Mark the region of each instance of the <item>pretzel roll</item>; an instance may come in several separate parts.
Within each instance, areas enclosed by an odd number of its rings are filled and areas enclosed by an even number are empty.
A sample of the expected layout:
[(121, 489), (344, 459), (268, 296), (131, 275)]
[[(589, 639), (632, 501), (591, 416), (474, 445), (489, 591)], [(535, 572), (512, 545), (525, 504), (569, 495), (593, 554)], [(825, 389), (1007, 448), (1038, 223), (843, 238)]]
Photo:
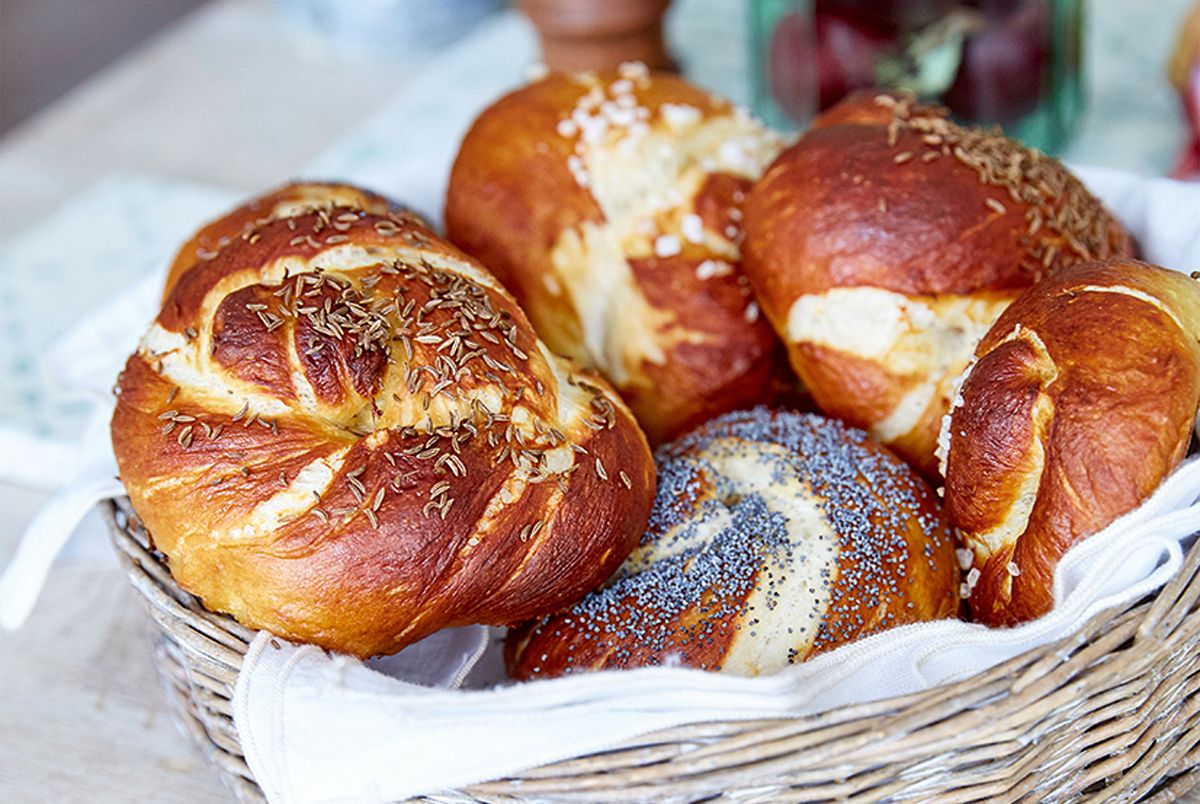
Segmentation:
[(714, 415), (765, 401), (790, 378), (783, 351), (760, 312), (740, 269), (741, 203), (748, 188), (781, 147), (779, 140), (742, 112), (675, 76), (649, 74), (640, 66), (626, 65), (617, 73), (555, 74), (504, 97), (481, 114), (465, 137), (450, 177), (445, 216), (449, 239), (486, 263), (516, 296), (549, 346), (597, 368), (614, 384), (636, 414), (652, 442), (663, 441)]
[(276, 213), (180, 275), (156, 320), (120, 376), (112, 430), (114, 451), (132, 502), (181, 586), (244, 624), (358, 656), (393, 652), (443, 627), (472, 623), (507, 624), (568, 605), (608, 577), (638, 541), (653, 501), (654, 471), (649, 449), (631, 414), (601, 379), (579, 371), (544, 348), (516, 303), (484, 269), (406, 213), (377, 213), (341, 203), (354, 188), (330, 189), (326, 205), (312, 188), (301, 191), (313, 204)]
[(676, 664), (743, 675), (766, 674), (851, 641), (902, 624), (955, 616), (959, 608), (959, 573), (952, 542), (931, 489), (914, 471), (859, 430), (819, 416), (757, 409), (718, 417), (658, 452), (659, 488), (649, 527), (640, 544), (610, 582), (569, 609), (510, 631), (505, 653), (510, 674), (521, 679), (600, 669)]
[(1069, 547), (1101, 529), (1145, 499), (1186, 454), (1200, 399), (1200, 285), (1183, 274), (1127, 260), (1084, 264), (1065, 269), (1030, 289), (1008, 308), (982, 340), (938, 440), (944, 458), (946, 513), (970, 551), (973, 566), (966, 579), (974, 619), (990, 625), (1009, 625), (1035, 618), (1052, 609), (1054, 568)]
[(936, 476), (935, 444), (940, 422), (952, 395), (952, 388), (982, 335), (1020, 291), (1058, 266), (1129, 253), (1129, 237), (1100, 204), (1061, 164), (994, 132), (960, 127), (946, 120), (944, 108), (913, 106), (911, 99), (857, 94), (818, 118), (812, 130), (776, 160), (746, 201), (746, 269), (768, 318), (787, 344), (791, 362), (819, 407), (868, 431), (930, 477)]

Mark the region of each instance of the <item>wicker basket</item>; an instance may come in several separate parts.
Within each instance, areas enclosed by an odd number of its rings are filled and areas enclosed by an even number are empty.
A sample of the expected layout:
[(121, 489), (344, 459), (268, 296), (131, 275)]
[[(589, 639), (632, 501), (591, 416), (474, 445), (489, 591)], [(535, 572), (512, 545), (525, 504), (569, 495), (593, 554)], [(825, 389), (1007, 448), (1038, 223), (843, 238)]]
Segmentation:
[[(614, 750), (542, 767), (459, 791), (463, 797), (489, 802), (525, 797), (562, 800), (617, 801), (724, 799), (784, 801), (873, 800), (965, 801), (1060, 800), (1173, 801), (1200, 782), (1200, 543), (1192, 548), (1181, 572), (1156, 595), (1120, 611), (1103, 612), (1072, 637), (1025, 654), (969, 680), (926, 692), (798, 719), (697, 724), (656, 733)], [(172, 705), (191, 738), (242, 800), (261, 801), (263, 796), (244, 760), (232, 716), (231, 700), (244, 654), (255, 633), (224, 616), (211, 613), (176, 585), (125, 501), (103, 504), (114, 543), (160, 632), (156, 654)]]

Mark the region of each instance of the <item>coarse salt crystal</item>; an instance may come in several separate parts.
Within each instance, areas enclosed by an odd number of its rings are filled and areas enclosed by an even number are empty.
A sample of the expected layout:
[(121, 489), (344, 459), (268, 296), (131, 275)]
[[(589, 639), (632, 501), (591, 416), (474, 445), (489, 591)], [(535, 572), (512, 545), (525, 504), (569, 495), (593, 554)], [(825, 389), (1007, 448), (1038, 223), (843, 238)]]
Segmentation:
[(655, 240), (654, 247), (655, 255), (661, 258), (669, 257), (679, 254), (683, 248), (680, 239), (674, 235), (661, 235)]
[(577, 125), (570, 119), (559, 120), (556, 130), (559, 135), (566, 138), (573, 137), (578, 131)]
[(580, 186), (585, 188), (589, 186), (589, 181), (585, 165), (582, 159), (576, 155), (568, 156), (567, 163), (568, 169), (570, 170), (576, 181)]
[(966, 582), (969, 591), (973, 591), (981, 576), (980, 570), (976, 568), (972, 568), (966, 577)]
[(609, 127), (608, 121), (602, 117), (589, 117), (579, 122), (583, 140), (590, 144), (597, 144), (603, 141), (608, 131)]
[(701, 113), (697, 108), (682, 104), (663, 103), (660, 107), (660, 113), (668, 126), (674, 129), (679, 129), (694, 125), (701, 120)]
[(753, 323), (757, 321), (759, 317), (760, 311), (758, 304), (752, 301), (746, 306), (744, 315), (747, 322)]
[(1007, 566), (1007, 570), (1010, 576), (1016, 577), (1020, 575), (1020, 569), (1015, 562), (1009, 562)]
[(627, 128), (633, 125), (636, 119), (633, 111), (627, 108), (615, 107), (606, 114), (611, 124), (620, 127)]
[(705, 260), (698, 265), (696, 269), (696, 274), (697, 278), (704, 280), (715, 277), (729, 275), (732, 271), (732, 267), (729, 263), (718, 260)]
[(752, 168), (752, 160), (750, 160), (746, 152), (740, 143), (733, 140), (726, 140), (721, 146), (718, 153), (718, 157), (725, 166), (741, 170), (745, 170), (748, 166)]
[(965, 572), (972, 566), (974, 559), (973, 551), (967, 548), (957, 548), (955, 551), (960, 569)]
[(634, 155), (638, 144), (638, 139), (627, 135), (616, 142), (616, 148), (619, 153), (626, 157)]
[(618, 73), (620, 77), (631, 81), (648, 78), (649, 74), (649, 70), (645, 64), (638, 61), (621, 63), (618, 68)]
[(701, 243), (704, 238), (703, 222), (699, 215), (690, 213), (683, 216), (681, 223), (681, 231), (685, 239), (692, 243)]
[(593, 87), (585, 95), (581, 97), (577, 103), (577, 108), (583, 110), (588, 110), (593, 109), (601, 104), (605, 99), (605, 93), (598, 87)]
[(610, 92), (616, 95), (624, 95), (632, 92), (634, 88), (632, 82), (626, 78), (621, 78), (611, 84), (609, 88)]

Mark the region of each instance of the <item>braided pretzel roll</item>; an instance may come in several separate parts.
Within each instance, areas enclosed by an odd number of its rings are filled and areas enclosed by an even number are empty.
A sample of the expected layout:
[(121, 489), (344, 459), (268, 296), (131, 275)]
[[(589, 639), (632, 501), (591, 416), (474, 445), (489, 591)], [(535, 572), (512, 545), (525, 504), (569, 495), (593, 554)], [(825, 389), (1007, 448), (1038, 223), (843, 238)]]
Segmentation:
[(279, 212), (180, 274), (158, 317), (120, 377), (112, 431), (114, 449), (130, 498), (181, 586), (247, 625), (358, 656), (393, 652), (443, 627), (471, 623), (504, 624), (535, 617), (574, 601), (608, 577), (638, 541), (652, 502), (655, 475), (648, 446), (629, 412), (605, 384), (547, 351), (513, 300), (486, 271), (405, 212), (379, 213), (340, 204), (357, 190), (297, 187), (275, 194), (304, 196), (311, 203)]
[(510, 631), (505, 652), (510, 675), (523, 679), (590, 670), (676, 663), (742, 675), (768, 674), (818, 653), (900, 624), (956, 616), (959, 608), (959, 574), (953, 544), (932, 491), (915, 472), (860, 431), (815, 415), (757, 410), (726, 414), (658, 451), (659, 489), (647, 534), (610, 583), (567, 610)]
[(740, 268), (741, 199), (781, 146), (776, 138), (737, 109), (672, 75), (649, 75), (641, 65), (627, 65), (615, 73), (554, 74), (500, 99), (477, 119), (463, 141), (450, 178), (445, 213), (448, 238), (487, 264), (516, 296), (550, 347), (598, 368), (622, 393), (653, 443), (666, 440), (719, 413), (765, 402), (791, 380), (779, 342), (763, 320)]
[(939, 450), (944, 459), (946, 512), (972, 554), (967, 583), (974, 620), (991, 625), (1009, 625), (1035, 618), (1052, 609), (1054, 568), (1066, 550), (1140, 504), (1185, 455), (1200, 402), (1200, 286), (1186, 275), (1134, 261), (1112, 261), (1073, 266), (1032, 287), (1007, 309), (982, 340), (941, 433)]
[(936, 476), (935, 439), (958, 377), (987, 328), (1020, 291), (1057, 266), (1129, 253), (1129, 237), (1085, 188), (1060, 163), (993, 132), (961, 127), (947, 120), (943, 108), (913, 106), (910, 99), (860, 94), (848, 99), (817, 119), (814, 128), (778, 158), (746, 200), (745, 268), (768, 318), (787, 344), (792, 365), (822, 410), (866, 429), (931, 478)]

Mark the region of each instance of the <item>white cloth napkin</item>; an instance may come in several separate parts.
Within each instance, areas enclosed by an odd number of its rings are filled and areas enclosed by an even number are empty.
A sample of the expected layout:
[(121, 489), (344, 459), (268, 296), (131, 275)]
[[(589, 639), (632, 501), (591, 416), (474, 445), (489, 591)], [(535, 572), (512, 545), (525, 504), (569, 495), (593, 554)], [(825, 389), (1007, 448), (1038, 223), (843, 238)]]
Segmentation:
[[(1200, 466), (1195, 459), (1177, 471), (1142, 507), (1069, 552), (1056, 572), (1056, 609), (1051, 615), (1012, 630), (994, 631), (955, 621), (908, 626), (846, 647), (770, 678), (741, 679), (682, 669), (654, 668), (619, 674), (603, 673), (493, 689), (442, 691), (379, 676), (368, 669), (302, 646), (264, 652), (257, 639), (244, 666), (235, 701), (235, 717), (250, 766), (272, 802), (381, 801), (445, 790), (612, 746), (637, 735), (685, 723), (806, 714), (916, 691), (973, 675), (1032, 648), (1071, 634), (1098, 611), (1134, 600), (1164, 584), (1181, 566), (1184, 538), (1200, 529)], [(1076, 171), (1138, 238), (1147, 260), (1184, 271), (1200, 270), (1200, 187), (1107, 169), (1080, 167)], [(415, 107), (427, 108), (443, 88), (422, 85), (378, 112), (355, 139), (319, 160), (324, 172), (363, 179), (381, 175), (388, 188), (416, 187), (418, 204), (432, 212), (455, 148), (444, 142), (429, 160), (429, 143), (403, 141), (421, 135), (421, 128), (394, 125)], [(460, 133), (476, 111), (460, 98), (444, 128)], [(388, 149), (402, 156), (378, 166), (378, 154)]]
[(973, 675), (1037, 646), (1069, 635), (1099, 611), (1135, 600), (1165, 583), (1182, 565), (1185, 539), (1200, 528), (1200, 460), (1194, 459), (1178, 469), (1144, 505), (1069, 552), (1055, 573), (1055, 611), (1037, 621), (1003, 631), (951, 620), (906, 626), (860, 641), (768, 677), (742, 678), (677, 667), (594, 673), (482, 690), (439, 689), (386, 677), (355, 661), (277, 639), (278, 650), (264, 634), (254, 641), (244, 663), (234, 699), (234, 717), (248, 764), (272, 802), (382, 802), (437, 792), (514, 773), (533, 766), (603, 750), (645, 733), (689, 723), (805, 715), (926, 689)]
[[(1144, 505), (1067, 553), (1055, 574), (1055, 611), (1037, 621), (1002, 632), (960, 622), (925, 623), (897, 629), (842, 648), (769, 678), (744, 679), (679, 668), (652, 668), (622, 673), (602, 673), (485, 689), (442, 690), (379, 675), (361, 664), (281, 641), (282, 650), (264, 650), (261, 636), (251, 648), (235, 696), (234, 716), (250, 766), (271, 801), (283, 802), (384, 801), (447, 790), (616, 745), (636, 736), (687, 723), (813, 714), (848, 705), (914, 692), (974, 675), (1035, 647), (1069, 635), (1099, 611), (1135, 600), (1161, 586), (1179, 570), (1189, 535), (1200, 530), (1200, 459), (1193, 459), (1177, 470)], [(1200, 187), (1099, 168), (1077, 168), (1077, 172), (1139, 239), (1146, 260), (1185, 271), (1200, 270)], [(440, 174), (436, 165), (411, 162), (395, 168), (389, 182), (401, 187), (408, 172), (428, 192)], [(384, 108), (367, 130), (383, 129), (396, 111)], [(370, 167), (359, 164), (353, 172), (366, 174)], [(468, 675), (465, 687), (480, 686)]]

